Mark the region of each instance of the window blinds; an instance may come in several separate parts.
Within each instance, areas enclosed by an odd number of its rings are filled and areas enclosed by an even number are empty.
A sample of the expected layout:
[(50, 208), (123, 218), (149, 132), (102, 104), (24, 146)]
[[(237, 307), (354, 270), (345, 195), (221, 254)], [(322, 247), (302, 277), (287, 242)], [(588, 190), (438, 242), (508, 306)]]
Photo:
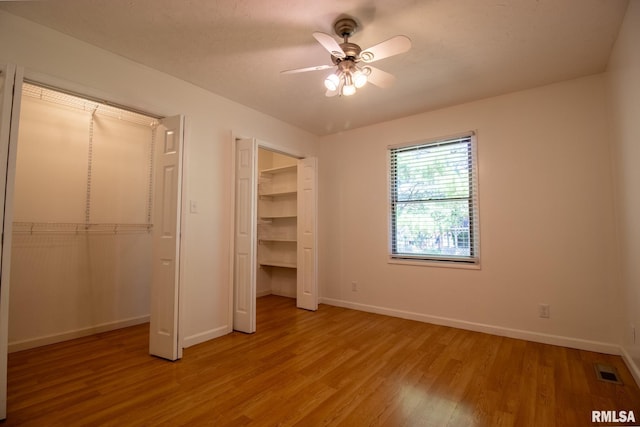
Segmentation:
[(477, 172), (474, 132), (430, 142), (393, 147), (389, 148), (390, 162), (390, 240), (391, 258), (418, 259), (470, 263), (478, 263), (478, 227)]

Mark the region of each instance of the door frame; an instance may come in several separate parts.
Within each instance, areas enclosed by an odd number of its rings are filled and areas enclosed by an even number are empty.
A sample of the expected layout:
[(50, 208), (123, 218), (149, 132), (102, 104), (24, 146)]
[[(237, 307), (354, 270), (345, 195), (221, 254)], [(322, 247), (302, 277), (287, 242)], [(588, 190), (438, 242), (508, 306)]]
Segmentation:
[[(235, 267), (234, 263), (235, 259), (235, 244), (236, 210), (235, 206), (236, 200), (236, 146), (237, 140), (244, 139), (254, 139), (256, 143), (256, 157), (260, 148), (288, 156), (298, 160), (313, 156), (304, 153), (298, 150), (261, 140), (254, 137), (246, 136), (231, 132), (231, 168), (231, 199), (229, 204), (231, 224), (230, 229), (230, 257), (229, 264), (230, 278), (229, 282), (228, 319), (228, 333), (232, 332), (234, 328)], [(257, 226), (252, 227), (254, 245), (257, 245)], [(253, 189), (251, 197), (256, 201), (258, 196), (257, 184)], [(254, 279), (252, 287), (255, 295), (256, 282)], [(253, 309), (253, 316), (255, 319), (255, 303)], [(257, 169), (257, 159), (256, 162), (256, 177), (259, 172)], [(257, 223), (257, 218), (253, 218), (255, 226)]]
[[(4, 115), (0, 119), (8, 119), (3, 125), (7, 126), (0, 142), (6, 152), (2, 154), (3, 163), (0, 167), (6, 178), (2, 189), (3, 211), (1, 227), (2, 227), (2, 243), (0, 247), (1, 270), (0, 281), (0, 420), (5, 419), (7, 415), (7, 377), (9, 307), (10, 285), (10, 271), (13, 209), (13, 198), (17, 148), (17, 130), (19, 126), (19, 119), (21, 104), (22, 83), (24, 79), (24, 69), (13, 64), (2, 64), (7, 77), (11, 77), (11, 95), (8, 103), (10, 113), (8, 117)], [(17, 91), (19, 97), (14, 96)]]

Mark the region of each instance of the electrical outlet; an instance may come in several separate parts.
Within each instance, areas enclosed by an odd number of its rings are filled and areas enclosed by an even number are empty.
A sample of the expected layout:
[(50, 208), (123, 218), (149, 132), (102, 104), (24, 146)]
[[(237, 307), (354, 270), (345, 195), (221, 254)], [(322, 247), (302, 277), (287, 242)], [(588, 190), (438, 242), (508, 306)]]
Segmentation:
[(352, 292), (357, 292), (358, 290), (358, 285), (356, 281), (352, 281), (351, 284), (351, 288)]
[(550, 318), (550, 306), (547, 304), (539, 304), (539, 317), (542, 318)]

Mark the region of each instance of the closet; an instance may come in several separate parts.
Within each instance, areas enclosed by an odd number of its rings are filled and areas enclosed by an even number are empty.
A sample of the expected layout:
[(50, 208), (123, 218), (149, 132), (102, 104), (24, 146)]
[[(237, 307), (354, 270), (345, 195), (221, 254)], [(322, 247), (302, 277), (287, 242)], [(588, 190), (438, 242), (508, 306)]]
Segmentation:
[(258, 267), (256, 283), (256, 293), (258, 297), (271, 294), (288, 297), (296, 298), (297, 289), (297, 159), (271, 151), (259, 147), (258, 154), (258, 192), (257, 215), (257, 249)]
[(109, 106), (40, 86), (24, 83), (22, 92), (13, 206), (13, 227), (9, 321), (9, 350), (15, 351), (102, 331), (149, 321), (152, 265), (152, 215), (154, 159), (154, 139), (160, 121), (156, 118)]
[(233, 298), (233, 329), (251, 334), (256, 331), (255, 307), (257, 297), (272, 294), (295, 298), (297, 307), (309, 310), (316, 310), (318, 306), (317, 275), (317, 159), (313, 157), (295, 158), (265, 144), (260, 144), (254, 139), (239, 139), (235, 140), (234, 161), (235, 188), (234, 219)]

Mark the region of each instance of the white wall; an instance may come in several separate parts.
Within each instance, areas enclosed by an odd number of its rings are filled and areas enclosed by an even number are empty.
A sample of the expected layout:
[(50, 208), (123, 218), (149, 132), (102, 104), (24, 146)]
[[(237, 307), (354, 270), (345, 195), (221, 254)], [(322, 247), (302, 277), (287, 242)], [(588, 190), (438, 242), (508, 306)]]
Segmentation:
[(185, 143), (185, 182), (184, 205), (190, 200), (197, 201), (198, 213), (185, 215), (183, 234), (182, 298), (181, 303), (182, 322), (181, 326), (187, 346), (230, 332), (230, 298), (231, 174), (231, 135), (255, 137), (293, 152), (314, 155), (317, 137), (279, 121), (165, 74), (140, 65), (62, 34), (0, 11), (0, 61), (14, 63), (25, 67), (28, 76), (59, 86), (165, 116), (184, 114), (186, 118)]
[(94, 234), (66, 232), (62, 233), (14, 233), (12, 247), (9, 328), (9, 351), (16, 351), (48, 344), (89, 334), (140, 323), (148, 321), (149, 311), (151, 264), (151, 242), (148, 232), (134, 232)]
[[(616, 312), (619, 316), (618, 330), (621, 336), (621, 342), (628, 359), (634, 361), (634, 374), (640, 383), (640, 262), (640, 226), (638, 222), (640, 215), (640, 193), (637, 188), (640, 181), (640, 169), (638, 165), (640, 161), (640, 51), (638, 47), (640, 40), (640, 0), (632, 0), (629, 4), (626, 16), (610, 58), (607, 75), (610, 93), (611, 119), (613, 142), (614, 177), (616, 185), (616, 209), (620, 247), (619, 252), (620, 257), (621, 307)], [(636, 342), (633, 342), (633, 327), (636, 327)]]
[[(541, 341), (616, 352), (612, 319), (616, 288), (612, 189), (605, 105), (605, 87), (603, 75), (596, 75), (422, 114), (322, 138), (320, 145), (320, 273), (321, 295), (325, 302)], [(455, 134), (476, 129), (478, 138), (481, 270), (388, 264), (387, 145)], [(538, 318), (538, 303), (551, 305), (551, 319)], [(357, 281), (359, 291), (351, 291), (351, 281)]]

